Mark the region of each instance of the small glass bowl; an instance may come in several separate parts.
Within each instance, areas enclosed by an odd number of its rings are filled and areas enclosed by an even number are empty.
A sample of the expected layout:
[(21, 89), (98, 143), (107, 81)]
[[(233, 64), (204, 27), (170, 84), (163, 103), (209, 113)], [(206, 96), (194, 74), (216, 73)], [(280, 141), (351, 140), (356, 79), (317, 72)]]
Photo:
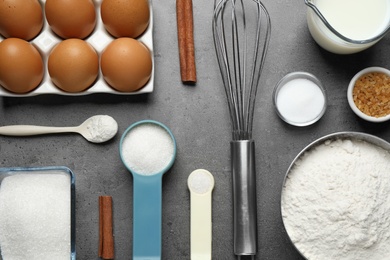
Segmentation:
[[(287, 123), (291, 125), (298, 126), (307, 126), (312, 124), (318, 121), (324, 114), (326, 110), (327, 104), (326, 91), (321, 83), (318, 78), (311, 74), (306, 72), (293, 72), (284, 76), (277, 84), (273, 92), (273, 103), (277, 113), (280, 118)], [(311, 81), (316, 86), (317, 86), (319, 91), (315, 90), (315, 95), (319, 95), (318, 98), (323, 104), (321, 108), (316, 110), (318, 111), (311, 115), (306, 117), (306, 119), (304, 115), (298, 115), (299, 120), (289, 117), (284, 111), (287, 109), (281, 109), (278, 99), (280, 93), (283, 87), (288, 83), (294, 80), (299, 80), (299, 79)], [(295, 105), (304, 106), (304, 102), (308, 102), (313, 101), (307, 96), (307, 93), (300, 93), (304, 94), (294, 100), (292, 101), (296, 104), (290, 104), (293, 106)], [(294, 95), (299, 94), (298, 92), (294, 92)], [(306, 111), (311, 111), (306, 109), (308, 107), (304, 107)], [(303, 89), (298, 87), (298, 91)], [(295, 108), (291, 107), (293, 109)]]
[(356, 81), (363, 75), (368, 73), (377, 72), (383, 73), (389, 76), (390, 76), (390, 70), (380, 67), (369, 67), (367, 68), (362, 70), (355, 75), (351, 80), (348, 87), (347, 93), (347, 97), (349, 105), (352, 110), (356, 115), (365, 120), (371, 122), (377, 123), (387, 121), (390, 119), (390, 114), (386, 115), (387, 116), (378, 117), (370, 116), (361, 111), (356, 105), (353, 99), (353, 91), (355, 84)]

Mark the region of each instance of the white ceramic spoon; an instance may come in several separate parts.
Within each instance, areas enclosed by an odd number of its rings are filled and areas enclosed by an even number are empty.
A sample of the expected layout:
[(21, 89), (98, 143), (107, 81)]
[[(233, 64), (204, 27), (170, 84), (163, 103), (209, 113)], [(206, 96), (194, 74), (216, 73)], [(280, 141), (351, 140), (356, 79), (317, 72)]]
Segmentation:
[(91, 117), (84, 121), (81, 125), (72, 127), (54, 127), (46, 126), (24, 125), (16, 125), (4, 126), (0, 127), (0, 135), (15, 136), (26, 136), (46, 134), (61, 133), (79, 133), (87, 140), (94, 143), (101, 143), (109, 140), (116, 135), (118, 129), (118, 125), (116, 121), (111, 117), (106, 115), (97, 115)]

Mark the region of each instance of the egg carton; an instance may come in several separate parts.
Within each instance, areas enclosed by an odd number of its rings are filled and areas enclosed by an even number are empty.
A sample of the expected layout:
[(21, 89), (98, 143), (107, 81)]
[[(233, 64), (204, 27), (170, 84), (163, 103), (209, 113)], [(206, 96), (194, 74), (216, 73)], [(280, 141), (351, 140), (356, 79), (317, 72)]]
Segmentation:
[[(153, 43), (153, 13), (151, 1), (149, 1), (150, 16), (149, 25), (145, 32), (141, 36), (136, 39), (146, 45), (149, 49), (151, 53), (152, 63), (152, 73), (150, 78), (146, 85), (137, 91), (131, 92), (123, 92), (117, 91), (111, 87), (109, 85), (104, 79), (100, 67), (97, 79), (93, 85), (84, 91), (75, 93), (67, 92), (64, 91), (55, 86), (50, 77), (47, 67), (47, 62), (49, 53), (56, 44), (60, 43), (63, 39), (56, 35), (51, 29), (47, 21), (44, 16), (44, 22), (42, 30), (39, 35), (30, 41), (38, 50), (41, 54), (43, 59), (45, 71), (42, 81), (38, 87), (31, 92), (20, 94), (10, 92), (0, 86), (0, 96), (19, 97), (35, 96), (45, 94), (53, 94), (71, 96), (78, 96), (99, 93), (106, 93), (120, 95), (133, 95), (153, 92), (154, 88), (154, 66)], [(108, 44), (112, 42), (116, 38), (111, 35), (105, 30), (104, 25), (101, 19), (100, 10), (101, 2), (104, 0), (93, 0), (96, 10), (96, 25), (94, 31), (86, 38), (84, 40), (92, 45), (99, 55), (99, 59), (102, 52)], [(39, 0), (44, 12), (44, 7), (46, 0)], [(0, 42), (5, 39), (0, 34)]]

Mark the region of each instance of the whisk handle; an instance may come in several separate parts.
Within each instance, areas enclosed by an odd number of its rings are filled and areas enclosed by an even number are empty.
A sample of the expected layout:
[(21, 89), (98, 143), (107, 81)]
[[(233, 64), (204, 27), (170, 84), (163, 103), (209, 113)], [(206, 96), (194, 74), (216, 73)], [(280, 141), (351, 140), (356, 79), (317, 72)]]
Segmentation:
[(233, 174), (233, 191), (234, 229), (234, 253), (237, 255), (256, 255), (257, 251), (257, 214), (256, 191), (255, 155), (255, 144), (253, 140), (240, 140), (231, 142), (232, 176)]

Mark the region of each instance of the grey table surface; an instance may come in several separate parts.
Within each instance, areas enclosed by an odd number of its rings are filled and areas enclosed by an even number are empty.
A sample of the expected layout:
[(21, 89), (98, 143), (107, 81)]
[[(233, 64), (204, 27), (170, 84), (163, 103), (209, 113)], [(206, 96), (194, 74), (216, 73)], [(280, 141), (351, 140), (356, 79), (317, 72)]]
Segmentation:
[[(162, 259), (190, 259), (190, 198), (186, 180), (192, 171), (199, 168), (208, 169), (215, 177), (215, 188), (213, 194), (213, 259), (223, 260), (234, 259), (232, 221), (232, 184), (230, 168), (230, 147), (231, 131), (227, 105), (213, 45), (211, 26), (213, 0), (193, 0), (196, 58), (198, 81), (195, 86), (184, 86), (180, 80), (175, 9), (175, 0), (165, 1), (153, 0), (154, 29), (155, 91), (150, 94), (131, 96), (119, 96), (106, 94), (72, 97), (49, 95), (22, 98), (0, 97), (0, 125), (28, 124), (62, 126), (77, 125), (90, 116), (97, 114), (107, 114), (113, 116), (119, 123), (119, 133), (113, 140), (103, 144), (90, 144), (80, 136), (70, 134), (28, 137), (0, 137), (0, 167), (67, 166), (76, 174), (76, 237), (77, 259), (98, 259), (98, 195), (112, 195), (114, 203), (114, 227), (116, 260), (132, 259), (132, 177), (119, 159), (119, 143), (121, 135), (130, 124), (143, 119), (154, 119), (166, 124), (176, 137), (178, 148), (177, 158), (172, 168), (163, 178), (162, 243)], [(357, 71), (369, 66), (390, 67), (390, 38), (386, 37), (372, 48), (357, 54), (345, 56), (328, 53), (319, 47), (310, 36), (306, 22), (306, 9), (303, 0), (264, 0), (272, 21), (272, 36), (255, 108), (254, 133), (256, 152), (258, 214), (258, 259), (298, 260), (303, 259), (291, 244), (283, 227), (280, 211), (280, 196), (285, 173), (292, 160), (309, 143), (322, 136), (339, 131), (359, 131), (373, 134), (390, 141), (389, 123), (373, 124), (364, 122), (355, 116), (347, 104), (346, 92), (349, 81)], [(305, 71), (316, 75), (326, 87), (328, 98), (328, 108), (323, 118), (311, 127), (291, 127), (279, 119), (273, 107), (272, 92), (275, 85), (285, 74), (295, 71)]]

